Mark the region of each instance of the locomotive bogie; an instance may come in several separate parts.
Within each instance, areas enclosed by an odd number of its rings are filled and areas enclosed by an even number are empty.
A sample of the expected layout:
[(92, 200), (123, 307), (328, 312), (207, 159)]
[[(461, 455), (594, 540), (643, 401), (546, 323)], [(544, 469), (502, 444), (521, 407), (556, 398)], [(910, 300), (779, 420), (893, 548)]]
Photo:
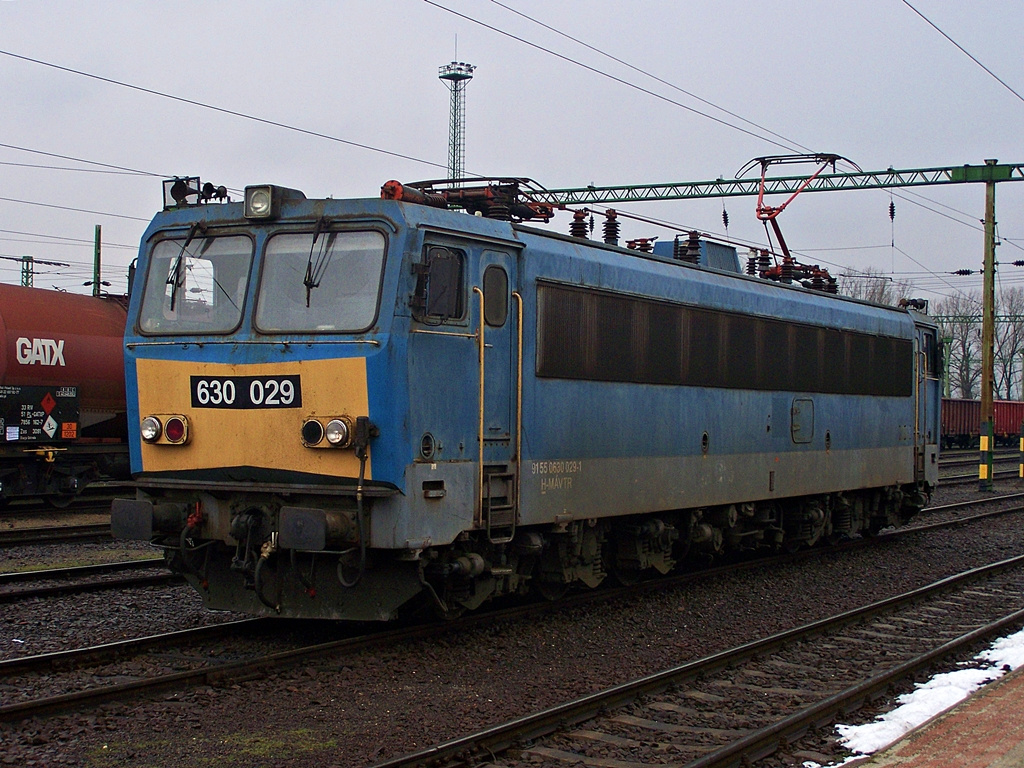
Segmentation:
[(132, 422), (179, 420), (172, 439), (153, 425), (133, 432), (131, 452), (139, 497), (116, 503), (112, 523), (119, 534), (157, 543), (212, 607), (271, 615), (378, 620), (423, 606), (449, 617), (498, 597), (536, 592), (548, 598), (615, 580), (624, 583), (734, 553), (811, 546), (900, 524), (919, 507), (936, 480), (937, 365), (917, 351), (935, 327), (921, 316), (492, 220), (396, 201), (304, 200), (294, 194), (272, 205), (273, 217), (247, 221), (239, 204), (181, 207), (158, 215), (145, 238), (139, 267), (147, 286), (134, 300), (126, 347)]

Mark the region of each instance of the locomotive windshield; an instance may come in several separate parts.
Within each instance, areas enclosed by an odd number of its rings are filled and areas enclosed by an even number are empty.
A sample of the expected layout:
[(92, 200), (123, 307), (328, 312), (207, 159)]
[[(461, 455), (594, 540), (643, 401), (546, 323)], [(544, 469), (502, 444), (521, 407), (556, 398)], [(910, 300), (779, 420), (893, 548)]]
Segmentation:
[(253, 246), (251, 239), (242, 236), (198, 237), (193, 233), (187, 238), (161, 240), (153, 249), (143, 297), (139, 322), (140, 332), (167, 334), (224, 333), (232, 331), (239, 325), (252, 260)]
[(385, 237), (376, 231), (279, 234), (269, 240), (265, 252), (256, 310), (256, 326), (263, 332), (349, 332), (366, 330), (372, 326), (376, 316), (385, 249)]

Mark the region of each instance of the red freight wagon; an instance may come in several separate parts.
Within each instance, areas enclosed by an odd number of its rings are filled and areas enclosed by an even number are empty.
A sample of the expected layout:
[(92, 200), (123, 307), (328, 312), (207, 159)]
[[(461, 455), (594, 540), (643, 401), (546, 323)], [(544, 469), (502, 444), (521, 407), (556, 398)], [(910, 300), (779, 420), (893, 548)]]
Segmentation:
[[(981, 417), (981, 400), (942, 398), (941, 414), (942, 444), (945, 448), (957, 447), (961, 448), (978, 447)], [(996, 400), (993, 404), (995, 441), (997, 445), (1017, 445), (1024, 416), (1024, 402), (1003, 400)]]
[(1016, 401), (994, 401), (994, 429), (997, 444), (1017, 446), (1020, 435), (1022, 422), (1024, 422), (1024, 402)]

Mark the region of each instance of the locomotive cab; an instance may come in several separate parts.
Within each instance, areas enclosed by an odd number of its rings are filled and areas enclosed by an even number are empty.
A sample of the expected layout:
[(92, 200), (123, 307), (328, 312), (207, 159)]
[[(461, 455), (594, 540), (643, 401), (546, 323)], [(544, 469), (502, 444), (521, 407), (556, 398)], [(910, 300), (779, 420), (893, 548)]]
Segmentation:
[[(115, 535), (149, 540), (165, 549), (169, 563), (199, 586), (208, 605), (275, 613), (363, 619), (391, 618), (402, 604), (425, 588), (427, 565), (416, 561), (434, 542), (451, 543), (465, 530), (483, 526), (493, 540), (510, 541), (515, 532), (517, 415), (515, 367), (521, 359), (521, 304), (515, 291), (517, 241), (507, 237), (467, 237), (405, 221), (406, 204), (384, 201), (308, 201), (299, 193), (265, 185), (247, 189), (244, 202), (175, 203), (157, 217), (144, 239), (126, 346), (133, 424), (131, 450), (138, 497), (115, 502), (112, 519)], [(495, 222), (481, 221), (481, 229), (501, 229)], [(429, 215), (442, 221), (453, 214), (437, 211)]]

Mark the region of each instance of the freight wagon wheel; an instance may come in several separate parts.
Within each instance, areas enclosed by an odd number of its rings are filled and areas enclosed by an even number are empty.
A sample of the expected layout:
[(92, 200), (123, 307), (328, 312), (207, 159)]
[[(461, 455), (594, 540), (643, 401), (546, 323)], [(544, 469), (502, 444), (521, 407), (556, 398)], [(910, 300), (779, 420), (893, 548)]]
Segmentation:
[(47, 503), (54, 508), (61, 509), (66, 508), (77, 498), (73, 495), (57, 494), (49, 494), (44, 497)]

